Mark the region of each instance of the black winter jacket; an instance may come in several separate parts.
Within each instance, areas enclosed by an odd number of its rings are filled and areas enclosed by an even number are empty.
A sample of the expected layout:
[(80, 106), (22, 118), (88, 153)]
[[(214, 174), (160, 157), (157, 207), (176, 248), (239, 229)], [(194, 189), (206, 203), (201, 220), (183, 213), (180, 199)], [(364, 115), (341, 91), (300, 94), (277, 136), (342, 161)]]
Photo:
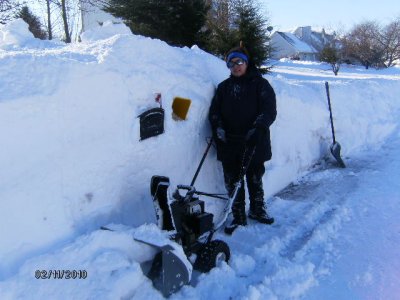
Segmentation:
[(214, 135), (217, 127), (221, 127), (225, 130), (227, 137), (227, 143), (223, 143), (217, 139), (217, 159), (224, 162), (237, 161), (238, 157), (242, 155), (244, 148), (243, 140), (249, 130), (255, 127), (261, 128), (265, 133), (262, 139), (258, 141), (253, 159), (253, 163), (262, 163), (271, 159), (272, 154), (271, 150), (270, 133), (269, 128), (276, 118), (276, 99), (274, 90), (266, 79), (264, 79), (256, 68), (250, 65), (245, 75), (238, 77), (231, 76), (219, 84), (209, 110), (209, 119)]

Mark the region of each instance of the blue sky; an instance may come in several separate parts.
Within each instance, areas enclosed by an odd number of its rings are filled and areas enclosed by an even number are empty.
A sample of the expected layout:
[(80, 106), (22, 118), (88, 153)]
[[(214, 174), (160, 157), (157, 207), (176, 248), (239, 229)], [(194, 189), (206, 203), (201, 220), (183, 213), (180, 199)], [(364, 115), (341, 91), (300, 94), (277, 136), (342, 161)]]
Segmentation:
[(372, 20), (377, 21), (384, 25), (388, 23), (397, 17), (400, 17), (400, 5), (398, 0), (305, 0), (301, 1), (295, 0), (259, 0), (267, 9), (271, 25), (277, 30), (281, 30), (292, 29), (293, 27), (310, 25), (312, 26), (325, 27), (326, 29), (343, 30), (349, 30), (354, 25), (366, 20)]

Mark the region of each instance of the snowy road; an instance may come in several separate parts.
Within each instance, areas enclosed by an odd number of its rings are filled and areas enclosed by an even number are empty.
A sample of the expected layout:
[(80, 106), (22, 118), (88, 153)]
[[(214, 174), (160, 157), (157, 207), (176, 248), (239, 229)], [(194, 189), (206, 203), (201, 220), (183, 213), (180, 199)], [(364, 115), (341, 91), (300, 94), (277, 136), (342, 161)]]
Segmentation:
[(377, 153), (357, 158), (357, 163), (363, 169), (359, 174), (359, 185), (353, 190), (349, 190), (349, 196), (344, 205), (350, 208), (351, 216), (349, 222), (344, 223), (332, 245), (336, 249), (340, 249), (339, 258), (334, 263), (329, 275), (319, 282), (320, 286), (312, 291), (306, 299), (399, 299), (400, 291), (400, 259), (399, 255), (400, 243), (400, 150), (400, 141), (398, 132), (397, 136)]

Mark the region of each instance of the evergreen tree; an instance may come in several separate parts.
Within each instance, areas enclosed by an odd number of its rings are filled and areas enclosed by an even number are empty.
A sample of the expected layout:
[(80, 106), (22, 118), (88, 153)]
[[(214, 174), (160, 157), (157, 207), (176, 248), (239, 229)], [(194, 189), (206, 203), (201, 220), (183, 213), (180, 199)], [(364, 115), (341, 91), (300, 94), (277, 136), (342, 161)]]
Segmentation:
[(270, 56), (271, 50), (269, 44), (269, 27), (267, 27), (267, 20), (260, 12), (259, 7), (255, 4), (254, 0), (238, 0), (235, 5), (235, 9), (236, 15), (234, 24), (237, 26), (237, 37), (233, 45), (239, 45), (240, 40), (248, 50), (253, 61), (257, 67), (261, 67)]
[(229, 49), (239, 45), (241, 41), (248, 50), (253, 61), (257, 67), (262, 66), (269, 57), (271, 53), (271, 49), (269, 45), (270, 32), (273, 28), (267, 26), (268, 21), (264, 15), (260, 13), (259, 5), (253, 0), (214, 0), (208, 15), (207, 24), (208, 34), (206, 38), (205, 45), (206, 50), (218, 56), (223, 57)]
[(208, 8), (205, 0), (110, 0), (109, 4), (104, 10), (115, 16), (122, 18), (134, 33), (161, 39), (172, 45), (183, 46), (191, 46), (200, 42), (201, 31), (204, 25)]
[(17, 16), (18, 18), (22, 18), (29, 26), (29, 30), (31, 31), (35, 38), (37, 38), (42, 39), (42, 40), (47, 38), (47, 36), (46, 32), (42, 29), (42, 25), (40, 22), (38, 17), (33, 14), (27, 6), (23, 6)]

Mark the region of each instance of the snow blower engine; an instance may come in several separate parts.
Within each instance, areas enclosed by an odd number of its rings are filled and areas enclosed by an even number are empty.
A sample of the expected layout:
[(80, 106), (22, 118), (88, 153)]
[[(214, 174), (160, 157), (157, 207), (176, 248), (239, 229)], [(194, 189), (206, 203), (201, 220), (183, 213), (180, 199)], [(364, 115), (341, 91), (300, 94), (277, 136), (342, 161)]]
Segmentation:
[[(164, 230), (177, 232), (170, 237), (181, 244), (186, 255), (197, 254), (202, 246), (210, 241), (214, 232), (213, 214), (205, 212), (205, 205), (204, 201), (200, 200), (198, 194), (203, 194), (197, 192), (194, 186), (178, 185), (175, 191), (172, 195), (173, 200), (168, 206), (168, 195), (167, 190), (169, 186), (169, 178), (162, 176), (153, 176), (151, 180), (151, 190), (156, 210), (159, 227)], [(186, 191), (185, 195), (181, 195), (181, 191)]]

